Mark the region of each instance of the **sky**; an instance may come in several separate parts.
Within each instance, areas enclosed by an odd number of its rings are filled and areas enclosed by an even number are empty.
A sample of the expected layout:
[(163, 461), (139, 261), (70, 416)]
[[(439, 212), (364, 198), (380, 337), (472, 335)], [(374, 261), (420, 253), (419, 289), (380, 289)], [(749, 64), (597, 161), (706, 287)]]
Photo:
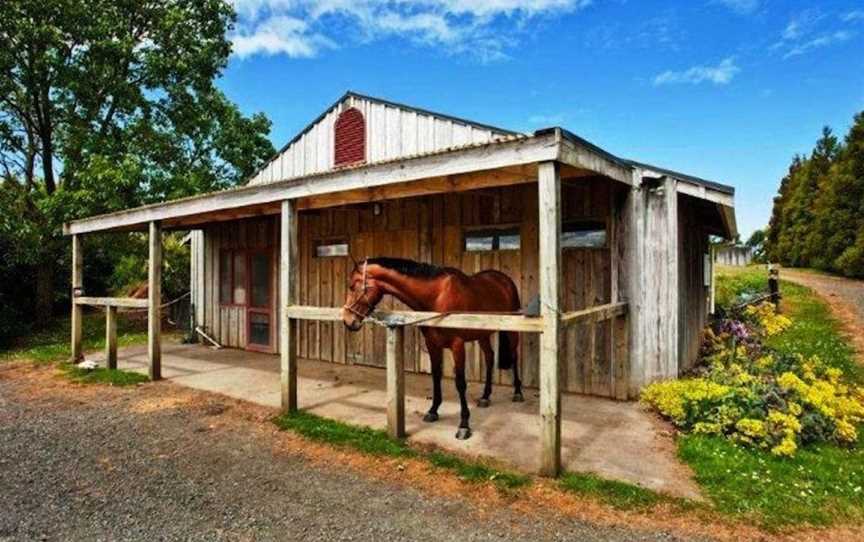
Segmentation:
[(855, 113), (864, 110), (864, 0), (691, 0), (685, 1), (605, 0), (232, 0), (239, 17), (230, 35), (234, 50), (219, 85), (246, 113), (264, 112), (273, 122), (270, 138), (277, 149), (349, 89), (354, 91), (528, 133), (549, 126), (562, 126), (615, 154), (735, 186), (736, 212), (742, 238), (767, 224), (777, 187), (795, 153), (809, 153), (825, 124), (844, 135)]

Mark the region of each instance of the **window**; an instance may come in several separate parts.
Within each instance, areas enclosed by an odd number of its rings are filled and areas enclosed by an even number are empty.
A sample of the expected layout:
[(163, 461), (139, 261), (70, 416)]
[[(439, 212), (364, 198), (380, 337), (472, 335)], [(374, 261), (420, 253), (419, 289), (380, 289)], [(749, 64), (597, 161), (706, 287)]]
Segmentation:
[(577, 221), (565, 223), (562, 229), (561, 248), (605, 248), (607, 241), (606, 222), (598, 221)]
[(320, 241), (316, 243), (315, 252), (315, 256), (319, 258), (328, 257), (334, 257), (347, 256), (349, 253), (349, 246), (347, 241), (341, 240), (337, 241)]
[(464, 250), (467, 252), (476, 252), (502, 250), (519, 250), (521, 245), (521, 240), (518, 228), (511, 228), (507, 229), (474, 231), (466, 232), (464, 238)]
[(334, 166), (342, 166), (365, 162), (365, 121), (362, 113), (357, 108), (349, 108), (342, 112), (335, 121), (334, 132)]
[(227, 250), (221, 252), (220, 256), (219, 273), (219, 278), (220, 290), (219, 294), (220, 304), (227, 305), (245, 305), (247, 301), (246, 296), (247, 281), (246, 274), (247, 267), (246, 262), (246, 253), (243, 251), (235, 251)]

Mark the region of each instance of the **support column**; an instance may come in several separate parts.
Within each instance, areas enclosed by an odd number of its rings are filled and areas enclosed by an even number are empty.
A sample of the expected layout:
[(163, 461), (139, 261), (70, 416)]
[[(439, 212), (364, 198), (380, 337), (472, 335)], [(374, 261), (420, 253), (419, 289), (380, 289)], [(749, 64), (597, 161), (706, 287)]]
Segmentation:
[(404, 365), (404, 326), (387, 327), (386, 344), (386, 371), (387, 409), (387, 423), (388, 433), (395, 438), (405, 438), (405, 388)]
[(297, 335), (297, 320), (289, 317), (288, 308), (296, 303), (297, 289), (297, 271), (299, 263), (298, 246), (298, 218), (295, 200), (283, 200), (281, 208), (279, 286), (279, 302), (281, 373), (281, 403), (283, 412), (292, 412), (298, 410), (297, 373), (297, 346), (295, 342)]
[(71, 290), (71, 301), (72, 305), (71, 314), (71, 363), (77, 363), (83, 359), (82, 344), (82, 306), (76, 303), (76, 297), (83, 295), (83, 255), (81, 243), (81, 237), (78, 235), (72, 235), (72, 263)]
[(151, 380), (161, 380), (161, 286), (162, 264), (162, 250), (161, 227), (159, 222), (154, 221), (149, 223), (149, 251), (148, 274), (148, 346), (149, 376)]
[(541, 448), (540, 474), (547, 476), (558, 476), (561, 466), (561, 391), (560, 386), (562, 333), (560, 315), (562, 303), (561, 288), (562, 278), (560, 236), (561, 229), (560, 180), (559, 165), (554, 162), (543, 162), (538, 165), (539, 217), (539, 275), (541, 314), (544, 324), (540, 340), (539, 384), (540, 388)]
[(106, 308), (106, 342), (105, 346), (106, 366), (109, 369), (117, 369), (117, 306), (108, 305)]

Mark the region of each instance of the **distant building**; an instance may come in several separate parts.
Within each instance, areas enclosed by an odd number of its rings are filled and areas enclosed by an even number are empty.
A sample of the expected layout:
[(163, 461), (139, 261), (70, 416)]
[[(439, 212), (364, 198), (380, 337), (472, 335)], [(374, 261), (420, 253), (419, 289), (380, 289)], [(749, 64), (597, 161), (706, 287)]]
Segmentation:
[(753, 251), (752, 247), (740, 245), (728, 245), (724, 246), (720, 246), (715, 249), (715, 260), (718, 265), (733, 266), (747, 266), (752, 262), (753, 256)]

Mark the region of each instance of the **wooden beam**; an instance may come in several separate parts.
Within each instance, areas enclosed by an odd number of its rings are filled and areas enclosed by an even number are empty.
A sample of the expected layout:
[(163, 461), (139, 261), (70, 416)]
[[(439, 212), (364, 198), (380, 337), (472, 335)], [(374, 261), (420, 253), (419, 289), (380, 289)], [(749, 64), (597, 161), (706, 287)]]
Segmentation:
[(77, 363), (83, 359), (82, 343), (82, 322), (83, 314), (82, 307), (75, 302), (76, 297), (82, 293), (83, 289), (83, 255), (80, 236), (75, 234), (72, 238), (72, 262), (71, 285), (71, 297), (73, 300), (71, 312), (71, 359), (72, 363)]
[(148, 346), (149, 376), (151, 380), (161, 380), (161, 293), (162, 257), (162, 241), (161, 227), (158, 222), (154, 221), (149, 224), (148, 300)]
[(560, 162), (581, 170), (594, 172), (631, 186), (632, 180), (632, 167), (614, 160), (606, 154), (584, 144), (565, 138), (561, 141), (559, 157)]
[(701, 199), (730, 208), (734, 208), (734, 195), (718, 191), (696, 183), (680, 179), (678, 179), (677, 188), (677, 192)]
[[(502, 313), (442, 313), (419, 311), (404, 311), (400, 310), (390, 311), (380, 310), (373, 313), (373, 323), (379, 323), (386, 326), (395, 326), (416, 325), (422, 327), (434, 327), (438, 328), (528, 332), (539, 333), (544, 330), (542, 318)], [(294, 305), (287, 308), (287, 314), (299, 320), (331, 321), (338, 322), (342, 320), (341, 309), (333, 307), (315, 307)]]
[(612, 319), (618, 316), (626, 314), (628, 307), (627, 302), (617, 302), (565, 313), (560, 316), (562, 325), (568, 326), (585, 323), (596, 323)]
[(250, 185), (209, 194), (172, 201), (74, 221), (64, 225), (64, 232), (69, 235), (98, 231), (129, 229), (153, 221), (171, 221), (211, 212), (257, 206), (285, 200), (408, 182), (535, 163), (539, 161), (556, 159), (558, 155), (558, 140), (553, 133), (540, 136), (520, 138), (415, 157), (337, 170), (264, 184)]
[(128, 298), (110, 297), (85, 297), (79, 297), (74, 299), (74, 303), (78, 305), (100, 306), (107, 307), (142, 308), (147, 308), (149, 305), (149, 299)]
[(106, 368), (113, 369), (117, 369), (117, 307), (109, 305), (105, 308), (106, 318), (106, 342), (105, 346)]
[(386, 338), (386, 367), (387, 423), (388, 433), (395, 438), (402, 438), (406, 436), (405, 429), (405, 387), (404, 364), (404, 327), (400, 326), (387, 327)]
[(558, 476), (561, 466), (561, 364), (562, 328), (560, 317), (562, 302), (561, 288), (562, 278), (560, 235), (561, 231), (561, 184), (558, 164), (554, 162), (542, 162), (538, 169), (539, 213), (539, 273), (541, 312), (544, 327), (540, 339), (540, 365), (539, 369), (541, 446), (540, 474), (548, 476)]
[(313, 209), (429, 195), (464, 191), (501, 186), (509, 186), (536, 182), (536, 169), (532, 164), (510, 168), (506, 168), (433, 178), (404, 183), (374, 187), (368, 187), (350, 191), (343, 191), (304, 198), (298, 201), (298, 209)]
[(297, 321), (290, 310), (297, 298), (298, 270), (299, 261), (298, 246), (298, 214), (295, 200), (284, 200), (281, 205), (280, 234), (279, 299), (281, 375), (281, 405), (284, 412), (297, 411), (298, 405), (297, 374), (298, 370), (297, 363)]

